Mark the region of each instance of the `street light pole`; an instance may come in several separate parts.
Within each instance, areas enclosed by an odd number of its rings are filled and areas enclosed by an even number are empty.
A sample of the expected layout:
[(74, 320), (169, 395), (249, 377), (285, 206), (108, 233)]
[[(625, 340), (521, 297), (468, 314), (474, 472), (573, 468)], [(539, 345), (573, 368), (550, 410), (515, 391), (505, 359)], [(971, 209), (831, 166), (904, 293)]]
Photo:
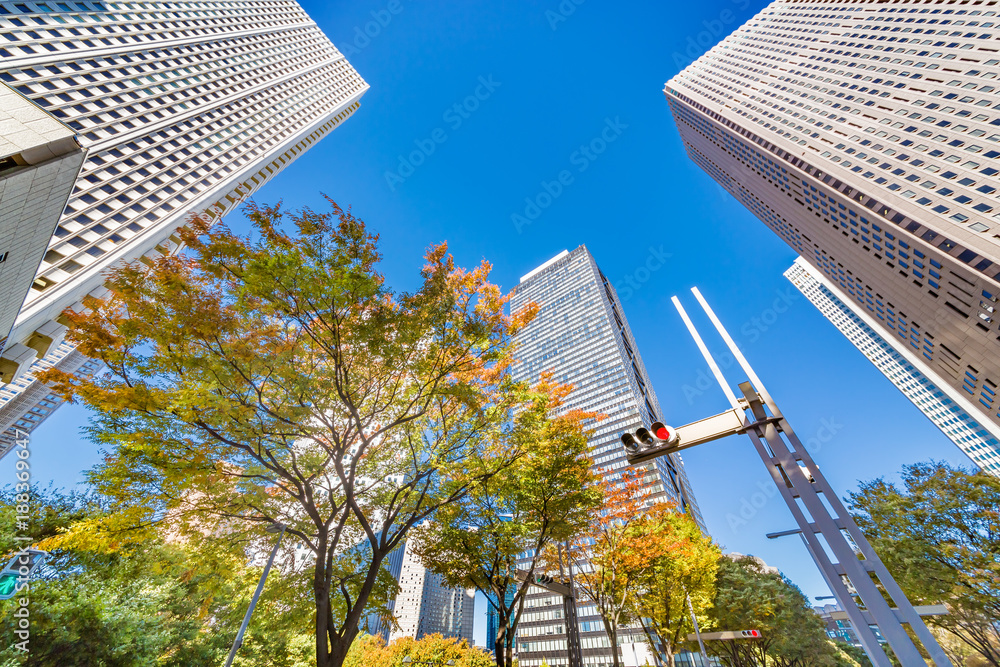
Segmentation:
[(695, 633), (704, 665), (708, 667), (708, 656), (701, 635), (699, 627), (689, 594), (686, 591), (686, 599), (692, 619)]
[(270, 569), (276, 556), (279, 547), (284, 533), (288, 526), (281, 524), (273, 524), (266, 529), (269, 532), (274, 532), (280, 525), (280, 531), (279, 536), (271, 552), (267, 562), (235, 640), (229, 653), (224, 667), (231, 667), (233, 661), (238, 650), (242, 644), (243, 638), (251, 617), (264, 586)]

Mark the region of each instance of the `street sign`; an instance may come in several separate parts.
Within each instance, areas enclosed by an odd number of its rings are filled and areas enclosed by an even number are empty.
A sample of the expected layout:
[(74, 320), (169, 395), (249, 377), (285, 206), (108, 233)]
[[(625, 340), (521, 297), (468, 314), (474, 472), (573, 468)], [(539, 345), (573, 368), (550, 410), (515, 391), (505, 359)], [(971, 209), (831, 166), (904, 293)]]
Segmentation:
[(29, 548), (15, 554), (0, 573), (0, 600), (9, 600), (20, 591), (19, 582), (25, 582), (33, 571), (44, 563), (49, 557), (48, 552)]

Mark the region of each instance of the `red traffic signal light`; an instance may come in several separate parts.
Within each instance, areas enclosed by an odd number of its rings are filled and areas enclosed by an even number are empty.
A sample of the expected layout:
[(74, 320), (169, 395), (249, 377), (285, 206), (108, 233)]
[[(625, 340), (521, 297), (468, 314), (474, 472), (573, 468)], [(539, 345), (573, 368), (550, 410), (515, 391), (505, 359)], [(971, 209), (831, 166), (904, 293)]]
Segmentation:
[(753, 629), (755, 630), (744, 630), (740, 632), (743, 638), (761, 638), (761, 631)]
[(653, 434), (660, 440), (669, 444), (676, 439), (676, 433), (672, 428), (660, 422), (655, 422), (651, 427)]
[(676, 444), (678, 440), (678, 435), (674, 429), (661, 422), (654, 422), (650, 428), (640, 427), (634, 433), (623, 433), (620, 438), (627, 455), (631, 457), (639, 454), (642, 449), (652, 447), (662, 447)]

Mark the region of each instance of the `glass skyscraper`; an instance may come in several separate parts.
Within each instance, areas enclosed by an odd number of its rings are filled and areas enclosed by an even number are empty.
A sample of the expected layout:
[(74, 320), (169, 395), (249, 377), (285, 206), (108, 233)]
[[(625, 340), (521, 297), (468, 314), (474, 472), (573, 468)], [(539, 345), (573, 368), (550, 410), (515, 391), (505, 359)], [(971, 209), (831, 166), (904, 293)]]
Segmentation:
[[(62, 147), (69, 157), (82, 147), (82, 166), (71, 190), (48, 215), (33, 211), (17, 220), (5, 216), (3, 222), (19, 225), (18, 238), (39, 237), (43, 242), (0, 248), (0, 256), (34, 274), (22, 287), (28, 292), (4, 341), (0, 367), (6, 384), (27, 372), (40, 359), (56, 353), (66, 329), (59, 315), (67, 306), (79, 310), (86, 295), (102, 296), (105, 270), (123, 262), (175, 252), (180, 245), (176, 232), (195, 212), (216, 221), (352, 115), (368, 86), (303, 9), (293, 0), (248, 0), (189, 2), (0, 2), (0, 96), (11, 92), (58, 132), (61, 127), (76, 144)], [(31, 163), (0, 158), (0, 185)], [(9, 407), (18, 387), (8, 383), (0, 402)], [(4, 209), (9, 193), (0, 192), (0, 211)]]
[(776, 0), (666, 84), (665, 95), (689, 157), (765, 223), (858, 309), (866, 311), (879, 335), (905, 346), (939, 376), (952, 395), (965, 392), (975, 421), (1000, 428), (1000, 321), (995, 313), (1000, 292), (1000, 72), (1000, 7), (988, 2)]
[(800, 258), (784, 274), (855, 347), (860, 351), (919, 409), (947, 436), (985, 471), (1000, 477), (1000, 429), (988, 421), (981, 423), (972, 415), (978, 412), (972, 405), (974, 399), (969, 388), (964, 392), (957, 392), (941, 379), (920, 355), (912, 353), (908, 345), (880, 335), (876, 329), (878, 321), (856, 305), (833, 284)]
[[(522, 277), (510, 300), (512, 313), (532, 302), (539, 304), (539, 315), (517, 335), (517, 351), (513, 372), (516, 378), (535, 382), (543, 371), (552, 371), (555, 380), (575, 386), (566, 403), (566, 408), (603, 413), (607, 418), (596, 423), (589, 447), (595, 466), (614, 479), (628, 464), (619, 439), (621, 434), (666, 418), (660, 407), (616, 293), (585, 246), (565, 251)], [(529, 594), (517, 631), (517, 653), (520, 667), (538, 667), (543, 660), (552, 667), (567, 665), (566, 637), (561, 598), (545, 591)], [(645, 466), (646, 478), (655, 499), (673, 501), (705, 528), (679, 455), (657, 458)], [(582, 601), (577, 605), (583, 660), (586, 665), (611, 665), (610, 644), (595, 606)], [(624, 629), (619, 639), (632, 642), (630, 629)], [(635, 630), (636, 641), (641, 641), (641, 631)]]

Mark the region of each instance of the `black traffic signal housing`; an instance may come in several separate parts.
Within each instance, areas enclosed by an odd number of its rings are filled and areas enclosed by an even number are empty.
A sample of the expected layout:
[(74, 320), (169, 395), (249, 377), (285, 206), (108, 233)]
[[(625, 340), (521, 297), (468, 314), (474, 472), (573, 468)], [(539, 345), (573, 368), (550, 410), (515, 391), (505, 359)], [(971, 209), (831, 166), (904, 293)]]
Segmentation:
[(550, 576), (545, 574), (534, 574), (534, 580), (536, 584), (547, 585), (553, 583), (554, 579)]
[(669, 446), (677, 444), (679, 440), (675, 430), (661, 422), (654, 422), (649, 429), (641, 427), (633, 433), (623, 433), (620, 438), (627, 456), (635, 456), (642, 450), (648, 448)]

